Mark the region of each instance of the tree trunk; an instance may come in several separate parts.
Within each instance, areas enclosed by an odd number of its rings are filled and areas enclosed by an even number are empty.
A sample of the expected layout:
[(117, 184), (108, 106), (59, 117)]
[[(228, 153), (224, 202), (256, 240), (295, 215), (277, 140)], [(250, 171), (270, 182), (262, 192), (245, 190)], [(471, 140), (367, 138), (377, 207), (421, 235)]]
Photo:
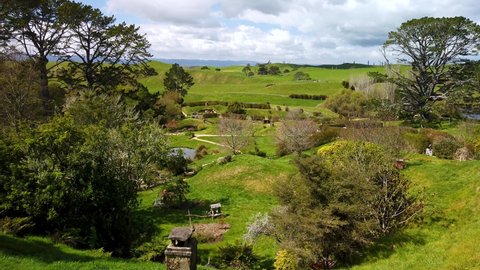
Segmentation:
[(48, 86), (48, 70), (47, 68), (48, 60), (45, 56), (45, 58), (38, 59), (38, 64), (37, 62), (38, 67), (40, 82), (40, 94), (43, 106), (44, 114), (45, 115), (50, 115), (52, 110), (51, 109), (51, 99)]

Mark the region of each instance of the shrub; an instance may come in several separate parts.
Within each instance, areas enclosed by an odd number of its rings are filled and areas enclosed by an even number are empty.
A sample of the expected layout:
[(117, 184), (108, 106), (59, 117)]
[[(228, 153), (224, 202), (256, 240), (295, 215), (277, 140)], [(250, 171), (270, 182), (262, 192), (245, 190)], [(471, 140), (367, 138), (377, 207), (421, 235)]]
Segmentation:
[(245, 114), (246, 112), (246, 110), (244, 108), (243, 104), (242, 104), (238, 102), (234, 102), (234, 103), (228, 105), (227, 109), (227, 113), (240, 114)]
[(319, 100), (323, 100), (327, 99), (327, 96), (325, 95), (318, 95), (300, 94), (290, 94), (289, 97), (295, 99), (302, 99)]
[(197, 147), (196, 151), (195, 158), (196, 159), (198, 160), (203, 158), (204, 156), (208, 155), (207, 147), (203, 144), (198, 147)]
[(275, 259), (274, 266), (274, 270), (297, 270), (298, 268), (298, 263), (296, 258), (294, 254), (289, 253), (287, 250), (282, 249), (277, 252)]
[(186, 196), (189, 190), (189, 184), (181, 178), (177, 177), (172, 179), (165, 184), (162, 191), (160, 192), (159, 197), (156, 201), (160, 201), (162, 206), (173, 207), (178, 206), (187, 201)]
[(325, 107), (342, 116), (347, 118), (362, 117), (366, 114), (366, 108), (367, 100), (364, 94), (360, 92), (355, 92), (347, 90), (342, 90), (342, 92), (332, 97), (328, 98), (324, 104)]
[(4, 233), (13, 234), (13, 235), (22, 236), (28, 233), (34, 227), (34, 223), (32, 221), (30, 217), (18, 217), (14, 218), (6, 217), (0, 221), (1, 228)]
[(324, 127), (326, 128), (322, 128), (320, 132), (315, 132), (312, 137), (313, 145), (315, 146), (319, 146), (333, 141), (338, 137), (339, 133), (337, 129), (336, 128), (328, 127)]
[(433, 154), (438, 157), (440, 158), (447, 159), (453, 159), (454, 156), (456, 152), (461, 146), (458, 142), (453, 139), (449, 138), (444, 138), (439, 141), (433, 144)]
[(213, 264), (217, 267), (221, 269), (229, 269), (248, 270), (255, 269), (258, 262), (258, 258), (254, 255), (252, 246), (244, 243), (235, 242), (237, 243), (227, 245), (219, 248), (219, 254), (214, 259)]
[(166, 244), (163, 240), (155, 239), (155, 240), (151, 242), (147, 242), (138, 247), (134, 249), (133, 255), (140, 260), (144, 261), (148, 261), (163, 262), (165, 258), (165, 254), (164, 253), (166, 249), (167, 245)]

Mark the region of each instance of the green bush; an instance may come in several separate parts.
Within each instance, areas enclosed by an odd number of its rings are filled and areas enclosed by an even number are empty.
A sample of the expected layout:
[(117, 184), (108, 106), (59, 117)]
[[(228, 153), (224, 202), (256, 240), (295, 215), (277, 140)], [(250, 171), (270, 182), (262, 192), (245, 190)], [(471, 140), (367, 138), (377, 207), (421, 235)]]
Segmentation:
[(445, 138), (433, 144), (433, 154), (438, 157), (440, 158), (447, 159), (453, 159), (455, 153), (461, 146), (458, 142), (453, 139), (447, 138)]
[(235, 242), (237, 243), (227, 245), (219, 248), (219, 254), (214, 259), (213, 264), (217, 267), (221, 269), (228, 269), (249, 270), (257, 268), (258, 258), (254, 255), (252, 246), (245, 243)]
[(297, 270), (298, 268), (298, 264), (297, 260), (294, 255), (283, 249), (278, 251), (275, 258), (274, 267), (275, 270)]
[(314, 146), (319, 146), (333, 141), (337, 138), (339, 134), (337, 128), (325, 127), (319, 132), (314, 133), (312, 137), (312, 140), (314, 144)]
[(166, 249), (167, 245), (163, 240), (155, 239), (155, 240), (151, 242), (147, 242), (138, 247), (134, 249), (133, 255), (140, 260), (144, 261), (148, 261), (163, 262), (165, 258), (165, 254), (164, 253)]

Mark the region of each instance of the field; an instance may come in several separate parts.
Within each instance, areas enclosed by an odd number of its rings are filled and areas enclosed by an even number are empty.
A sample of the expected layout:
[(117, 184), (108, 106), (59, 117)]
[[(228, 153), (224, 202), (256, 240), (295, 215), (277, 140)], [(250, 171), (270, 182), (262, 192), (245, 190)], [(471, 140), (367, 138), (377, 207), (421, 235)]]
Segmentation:
[[(382, 240), (367, 251), (365, 256), (353, 265), (341, 267), (356, 269), (480, 269), (480, 247), (477, 242), (480, 238), (480, 161), (457, 162), (411, 154), (407, 158), (407, 169), (402, 172), (412, 181), (411, 191), (424, 193), (425, 210), (421, 217), (404, 230)], [(195, 176), (186, 179), (190, 187), (187, 206), (176, 209), (161, 209), (151, 207), (162, 189), (156, 188), (140, 192), (141, 205), (137, 213), (150, 217), (156, 225), (158, 241), (169, 242), (166, 238), (172, 228), (179, 226), (189, 226), (188, 212), (194, 215), (204, 215), (211, 203), (221, 202), (225, 217), (216, 219), (192, 217), (193, 225), (212, 223), (228, 224), (229, 228), (222, 237), (211, 243), (204, 241), (199, 244), (199, 254), (202, 265), (217, 254), (219, 247), (241, 240), (249, 222), (255, 214), (268, 212), (279, 204), (273, 192), (275, 183), (294, 174), (296, 170), (292, 162), (292, 154), (280, 158), (275, 155), (275, 127), (255, 123), (255, 139), (257, 147), (266, 153), (266, 159), (249, 153), (255, 149), (253, 143), (240, 155), (234, 156), (232, 162), (221, 165), (215, 162), (229, 151), (223, 147), (191, 139), (190, 135), (182, 133), (168, 136), (172, 146), (194, 148), (205, 145), (209, 154), (202, 159), (194, 161), (189, 167), (202, 168)], [(335, 114), (321, 107), (321, 101), (288, 98), (289, 94), (333, 95), (342, 90), (341, 81), (373, 71), (384, 72), (382, 67), (347, 69), (329, 69), (309, 67), (301, 67), (297, 70), (310, 74), (313, 81), (295, 81), (293, 77), (296, 71), (289, 65), (279, 64), (281, 71), (289, 68), (290, 72), (277, 76), (245, 76), (240, 66), (222, 68), (218, 72), (213, 66), (207, 70), (196, 67), (187, 69), (195, 79), (195, 84), (189, 91), (184, 101), (236, 101), (250, 103), (270, 103), (273, 111), (277, 105), (283, 110), (275, 114), (285, 114), (285, 107), (304, 109), (307, 113), (320, 112), (335, 118)], [(18, 238), (0, 233), (0, 269), (165, 269), (163, 264), (133, 260), (114, 259), (100, 250), (79, 251), (40, 237)], [(265, 269), (270, 269), (278, 248), (273, 238), (263, 237), (254, 244), (254, 251), (259, 257)], [(152, 91), (163, 91), (163, 75), (171, 65), (156, 62), (151, 62), (159, 75), (143, 79), (143, 83)], [(202, 139), (216, 143), (223, 143), (217, 132), (216, 119), (203, 124), (205, 129), (195, 132)], [(202, 123), (197, 119), (186, 119), (185, 125)], [(189, 114), (199, 108), (187, 106), (184, 110)], [(251, 110), (248, 114), (261, 114), (269, 110)], [(216, 110), (223, 111), (225, 106), (217, 106)]]

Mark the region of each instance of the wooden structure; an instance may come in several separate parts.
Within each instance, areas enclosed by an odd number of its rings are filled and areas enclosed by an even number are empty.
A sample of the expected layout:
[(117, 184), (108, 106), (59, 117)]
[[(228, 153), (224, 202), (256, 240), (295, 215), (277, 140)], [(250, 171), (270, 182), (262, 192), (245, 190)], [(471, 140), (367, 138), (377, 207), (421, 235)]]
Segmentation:
[(168, 238), (171, 240), (171, 244), (169, 244), (165, 251), (166, 258), (166, 262), (167, 270), (196, 270), (197, 252), (197, 243), (196, 239), (192, 237), (194, 229), (189, 227), (177, 227), (172, 230)]
[(210, 204), (210, 211), (208, 212), (208, 216), (213, 218), (214, 217), (222, 216), (224, 214), (221, 211), (221, 205), (220, 203)]

